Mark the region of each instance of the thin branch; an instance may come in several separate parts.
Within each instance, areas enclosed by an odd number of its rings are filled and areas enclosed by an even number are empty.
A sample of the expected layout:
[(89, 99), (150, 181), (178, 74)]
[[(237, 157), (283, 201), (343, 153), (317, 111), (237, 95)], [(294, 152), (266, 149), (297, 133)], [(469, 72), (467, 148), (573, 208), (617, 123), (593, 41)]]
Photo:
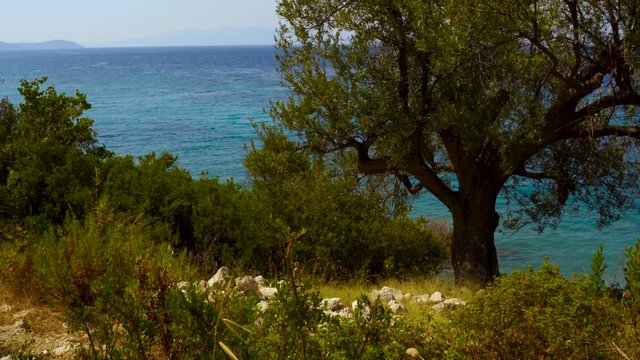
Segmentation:
[(547, 173), (531, 172), (525, 169), (526, 168), (522, 168), (515, 172), (514, 171), (514, 175), (524, 177), (535, 180), (557, 180), (557, 177), (551, 175)]
[(415, 195), (416, 194), (424, 188), (423, 184), (419, 182), (415, 185), (412, 184), (410, 179), (408, 175), (404, 174), (398, 174), (400, 173), (396, 174), (398, 178), (411, 194)]
[(309, 27), (309, 30), (318, 30), (325, 24), (331, 20), (335, 14), (336, 14), (354, 2), (353, 0), (346, 0), (339, 4), (332, 10), (322, 19), (319, 21), (314, 25)]

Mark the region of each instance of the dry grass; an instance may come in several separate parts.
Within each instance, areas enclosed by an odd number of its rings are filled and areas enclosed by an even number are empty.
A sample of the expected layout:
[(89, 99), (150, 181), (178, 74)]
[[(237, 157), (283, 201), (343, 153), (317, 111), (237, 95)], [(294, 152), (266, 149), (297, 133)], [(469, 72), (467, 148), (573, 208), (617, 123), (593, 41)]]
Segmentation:
[(66, 333), (66, 329), (62, 320), (60, 309), (50, 305), (43, 304), (32, 297), (21, 295), (16, 295), (5, 285), (0, 282), (0, 305), (7, 305), (11, 307), (11, 310), (7, 312), (0, 312), (0, 326), (6, 326), (14, 324), (18, 319), (22, 318), (29, 324), (31, 332), (37, 335), (56, 333)]
[[(326, 283), (317, 285), (316, 288), (323, 298), (337, 297), (341, 299), (343, 304), (348, 305), (362, 295), (370, 295), (372, 291), (387, 286), (401, 290), (404, 294), (408, 293), (414, 295), (431, 294), (437, 291), (441, 292), (445, 298), (458, 298), (467, 301), (471, 300), (480, 287), (472, 286), (459, 286), (448, 280), (435, 277), (414, 277), (406, 279), (389, 279), (378, 284), (365, 284), (361, 282)], [(404, 301), (403, 303), (407, 311), (406, 316), (410, 318), (415, 318), (423, 315), (428, 306), (421, 304), (412, 303), (411, 301)]]

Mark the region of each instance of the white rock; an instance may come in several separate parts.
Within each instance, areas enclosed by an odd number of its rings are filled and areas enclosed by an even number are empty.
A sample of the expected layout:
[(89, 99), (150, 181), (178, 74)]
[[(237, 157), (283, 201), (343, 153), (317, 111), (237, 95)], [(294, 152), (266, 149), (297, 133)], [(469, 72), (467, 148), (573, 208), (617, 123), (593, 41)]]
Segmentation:
[(412, 297), (411, 300), (412, 302), (420, 304), (429, 303), (430, 301), (430, 295), (428, 294), (425, 294), (421, 295), (417, 295)]
[(187, 292), (186, 291), (189, 286), (189, 283), (185, 281), (181, 281), (183, 282), (179, 282), (176, 286), (177, 289), (183, 292)]
[(465, 306), (466, 302), (462, 300), (456, 298), (453, 298), (445, 300), (444, 301), (436, 305), (432, 306), (432, 309), (436, 311), (441, 311), (445, 309), (448, 309), (453, 308), (459, 306)]
[(264, 286), (264, 277), (261, 275), (257, 275), (259, 276), (254, 277), (254, 279), (258, 284), (262, 286), (263, 284)]
[(1, 358), (0, 359), (1, 360), (12, 360), (12, 356), (10, 355), (6, 355), (8, 356), (5, 356)]
[(245, 293), (249, 293), (260, 296), (259, 285), (252, 276), (245, 276), (236, 279), (235, 282), (237, 290)]
[(409, 293), (405, 293), (403, 296), (402, 300), (410, 301), (413, 297), (413, 294)]
[(226, 286), (228, 277), (229, 275), (229, 270), (227, 267), (223, 266), (217, 270), (216, 274), (210, 278), (207, 282), (208, 287), (210, 287), (217, 286), (222, 287)]
[(266, 300), (272, 299), (277, 293), (277, 288), (269, 287), (260, 287), (259, 290), (260, 295), (261, 299)]
[(331, 311), (327, 310), (324, 310), (323, 313), (325, 316), (332, 317), (337, 317), (339, 315), (338, 312)]
[(352, 317), (352, 309), (348, 307), (345, 307), (338, 312), (338, 316), (342, 317), (343, 318), (348, 319)]
[(259, 311), (261, 312), (265, 312), (269, 306), (269, 304), (268, 302), (263, 300), (264, 301), (260, 301), (257, 305)]
[(344, 306), (341, 302), (341, 298), (326, 298), (328, 299), (323, 299), (320, 304), (320, 307), (325, 310), (333, 312), (337, 312), (343, 309), (345, 307)]
[(405, 307), (400, 303), (394, 300), (390, 300), (388, 304), (389, 308), (393, 314), (397, 314), (404, 313), (405, 311)]
[(361, 313), (364, 317), (368, 317), (370, 313), (370, 307), (364, 304), (364, 303), (357, 300), (353, 300), (351, 307), (353, 312), (358, 311), (356, 310), (360, 309)]
[(7, 304), (2, 304), (4, 305), (0, 305), (0, 313), (4, 313), (12, 311), (12, 306), (11, 306)]
[(467, 302), (460, 299), (455, 298), (451, 298), (443, 301), (443, 303), (446, 305), (459, 306), (466, 306)]
[(207, 282), (203, 280), (200, 280), (197, 284), (198, 289), (203, 293), (205, 293), (207, 290)]
[(56, 348), (52, 350), (53, 355), (56, 356), (61, 356), (68, 352), (70, 349), (71, 348), (67, 345), (61, 345), (63, 346), (56, 347)]
[(444, 299), (444, 297), (441, 292), (437, 291), (430, 295), (429, 302), (434, 303), (439, 303), (443, 301)]
[(375, 301), (378, 297), (382, 301), (387, 302), (393, 300), (401, 300), (403, 296), (403, 292), (399, 290), (386, 286), (379, 290), (373, 290), (371, 294), (371, 299)]

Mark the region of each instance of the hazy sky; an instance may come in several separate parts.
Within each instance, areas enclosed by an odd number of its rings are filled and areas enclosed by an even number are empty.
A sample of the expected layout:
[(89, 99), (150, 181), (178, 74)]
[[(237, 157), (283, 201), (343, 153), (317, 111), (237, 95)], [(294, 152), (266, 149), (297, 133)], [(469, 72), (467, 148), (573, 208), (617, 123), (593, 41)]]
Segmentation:
[(121, 40), (140, 38), (190, 28), (200, 28), (206, 30), (212, 30), (228, 27), (276, 27), (277, 18), (274, 12), (276, 0), (3, 0), (0, 6), (0, 41), (11, 42), (36, 42), (57, 39), (63, 39), (77, 42), (84, 45), (98, 45)]

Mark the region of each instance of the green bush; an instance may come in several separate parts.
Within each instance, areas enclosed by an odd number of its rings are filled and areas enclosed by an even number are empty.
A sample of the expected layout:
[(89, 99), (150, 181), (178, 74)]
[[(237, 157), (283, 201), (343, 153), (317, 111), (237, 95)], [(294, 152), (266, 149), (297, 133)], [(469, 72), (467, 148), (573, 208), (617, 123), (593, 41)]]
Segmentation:
[(42, 91), (39, 87), (47, 80), (44, 78), (30, 82), (23, 81), (19, 90), (25, 101), (16, 108), (4, 99), (0, 108), (0, 198), (0, 215), (7, 219), (18, 220), (40, 230), (46, 229), (49, 224), (62, 222), (68, 214), (80, 216), (95, 203), (94, 178), (96, 168), (111, 155), (104, 147), (97, 144), (96, 135), (91, 128), (93, 121), (82, 116), (83, 112), (91, 108), (83, 94), (77, 93), (73, 96), (68, 96), (64, 93), (58, 94), (52, 86)]
[(165, 353), (176, 359), (210, 359), (223, 358), (223, 352), (218, 342), (222, 343), (231, 348), (235, 349), (235, 354), (241, 358), (247, 358), (249, 346), (246, 340), (239, 334), (244, 328), (253, 326), (258, 316), (257, 305), (258, 299), (251, 296), (244, 296), (231, 289), (211, 289), (204, 291), (197, 286), (192, 285), (184, 291), (172, 291), (167, 298), (164, 324), (168, 329), (168, 333), (163, 342), (163, 349)]
[(191, 278), (193, 273), (183, 255), (175, 256), (168, 243), (149, 238), (149, 232), (146, 224), (122, 219), (99, 206), (95, 214), (88, 216), (84, 221), (68, 220), (64, 226), (57, 231), (50, 231), (39, 243), (34, 266), (42, 289), (51, 300), (63, 306), (66, 311), (65, 316), (71, 331), (85, 331), (91, 343), (85, 355), (95, 358), (146, 358), (154, 347), (160, 344), (158, 340), (167, 331), (162, 327), (165, 301), (176, 281)]
[(634, 246), (626, 249), (626, 262), (625, 277), (628, 289), (627, 296), (634, 315), (636, 324), (640, 324), (640, 239)]
[[(428, 272), (436, 270), (446, 257), (446, 252), (441, 241), (420, 223), (407, 218), (407, 208), (401, 204), (394, 207), (389, 204), (389, 188), (382, 178), (379, 183), (361, 183), (357, 177), (341, 173), (317, 159), (313, 159), (308, 151), (299, 149), (279, 128), (263, 125), (256, 128), (262, 148), (252, 145), (245, 163), (252, 181), (254, 198), (261, 208), (261, 212), (268, 215), (273, 228), (282, 223), (286, 229), (306, 228), (307, 232), (295, 249), (294, 258), (312, 272), (330, 278), (347, 278), (357, 276), (395, 276), (404, 272)], [(281, 257), (282, 249), (273, 243), (271, 252)]]
[[(436, 339), (430, 344), (428, 353), (434, 357), (476, 359), (597, 359), (619, 358), (622, 353), (631, 358), (640, 354), (637, 325), (630, 321), (629, 315), (633, 314), (625, 302), (614, 296), (615, 291), (594, 291), (594, 278), (599, 286), (598, 275), (590, 277), (579, 276), (569, 279), (560, 274), (558, 267), (546, 262), (537, 270), (530, 269), (502, 276), (492, 285), (480, 292), (467, 307), (452, 314), (449, 323), (439, 325)], [(601, 264), (595, 256), (594, 264)]]

